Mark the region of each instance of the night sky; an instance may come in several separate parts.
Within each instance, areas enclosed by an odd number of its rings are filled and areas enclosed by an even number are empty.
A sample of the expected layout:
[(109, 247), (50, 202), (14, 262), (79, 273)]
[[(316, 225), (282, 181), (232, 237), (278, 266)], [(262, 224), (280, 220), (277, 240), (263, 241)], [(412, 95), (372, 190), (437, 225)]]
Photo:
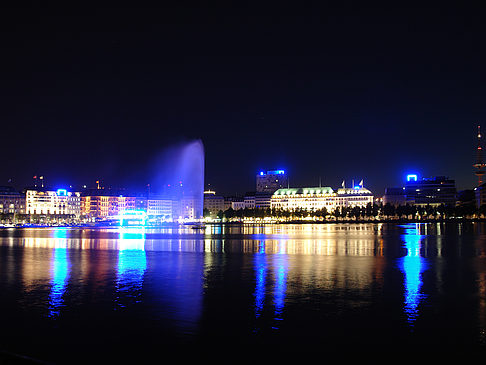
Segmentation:
[(350, 5), (337, 8), (250, 7), (82, 8), (42, 7), (1, 9), (0, 106), (2, 160), (0, 171), (0, 185), (7, 185), (10, 178), (18, 189), (31, 183), (32, 175), (43, 175), (47, 183), (55, 187), (83, 184), (92, 185), (100, 178), (106, 186), (142, 187), (151, 181), (158, 157), (170, 144), (201, 138), (206, 150), (206, 182), (219, 193), (229, 195), (255, 190), (255, 173), (267, 169), (286, 169), (292, 186), (324, 185), (339, 187), (343, 179), (361, 181), (379, 196), (387, 186), (400, 186), (406, 174), (414, 171), (425, 178), (443, 174), (456, 180), (458, 189), (471, 188), (477, 183), (473, 172), (476, 126), (482, 123), (486, 133), (486, 14), (482, 8), (354, 7)]

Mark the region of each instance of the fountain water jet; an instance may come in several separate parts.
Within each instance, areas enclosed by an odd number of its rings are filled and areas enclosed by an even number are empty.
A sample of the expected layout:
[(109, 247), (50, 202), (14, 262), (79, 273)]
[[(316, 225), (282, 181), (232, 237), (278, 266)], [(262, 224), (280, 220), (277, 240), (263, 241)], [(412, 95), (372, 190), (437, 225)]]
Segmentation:
[(193, 141), (181, 143), (167, 148), (157, 161), (155, 167), (156, 171), (155, 182), (152, 186), (156, 191), (164, 197), (172, 200), (173, 204), (172, 214), (173, 220), (181, 219), (192, 221), (198, 221), (203, 217), (204, 171), (204, 147), (201, 140), (193, 140)]

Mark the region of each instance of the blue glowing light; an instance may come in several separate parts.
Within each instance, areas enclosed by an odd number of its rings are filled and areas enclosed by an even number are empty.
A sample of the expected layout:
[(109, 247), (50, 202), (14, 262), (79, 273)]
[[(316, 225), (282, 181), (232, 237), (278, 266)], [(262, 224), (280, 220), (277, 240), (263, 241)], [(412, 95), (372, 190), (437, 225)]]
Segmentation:
[(146, 212), (142, 210), (127, 210), (125, 211), (119, 215), (120, 226), (145, 226), (148, 218)]
[(264, 174), (264, 172), (262, 171), (260, 171), (260, 175), (263, 176)]
[(413, 181), (417, 181), (417, 177), (418, 178), (416, 174), (408, 174), (407, 177), (407, 182)]
[(355, 186), (354, 188), (355, 190), (359, 190), (360, 188), (360, 186)]
[(67, 196), (67, 190), (65, 189), (57, 189), (57, 195), (60, 196)]
[(425, 298), (425, 295), (420, 292), (422, 285), (422, 273), (427, 267), (427, 263), (420, 255), (421, 241), (423, 238), (418, 231), (418, 224), (412, 224), (403, 226), (405, 229), (405, 234), (401, 236), (404, 241), (407, 251), (407, 255), (402, 258), (400, 262), (400, 268), (405, 276), (404, 287), (405, 285), (405, 291), (404, 310), (407, 316), (409, 324), (413, 324), (418, 315), (418, 306), (421, 300)]

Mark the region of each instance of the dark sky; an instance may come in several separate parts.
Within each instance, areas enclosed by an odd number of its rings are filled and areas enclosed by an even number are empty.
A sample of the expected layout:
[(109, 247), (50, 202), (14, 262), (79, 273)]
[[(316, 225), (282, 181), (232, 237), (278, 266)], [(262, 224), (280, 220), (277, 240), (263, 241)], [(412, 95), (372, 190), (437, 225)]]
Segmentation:
[(323, 184), (338, 187), (343, 179), (361, 181), (378, 195), (388, 186), (399, 186), (409, 171), (424, 176), (445, 175), (455, 179), (459, 189), (472, 188), (476, 181), (473, 171), (476, 126), (486, 120), (486, 14), (483, 8), (346, 7), (294, 8), (231, 7), (87, 8), (38, 7), (1, 9), (0, 106), (2, 160), (0, 171), (0, 186), (11, 178), (18, 187), (30, 184), (32, 175), (43, 175), (50, 185), (89, 184), (99, 179), (112, 186), (145, 186), (153, 174), (155, 159), (171, 144), (200, 137), (206, 149), (206, 183), (222, 194), (237, 194), (254, 189), (255, 174), (262, 169), (287, 169), (292, 186), (318, 185), (320, 176)]

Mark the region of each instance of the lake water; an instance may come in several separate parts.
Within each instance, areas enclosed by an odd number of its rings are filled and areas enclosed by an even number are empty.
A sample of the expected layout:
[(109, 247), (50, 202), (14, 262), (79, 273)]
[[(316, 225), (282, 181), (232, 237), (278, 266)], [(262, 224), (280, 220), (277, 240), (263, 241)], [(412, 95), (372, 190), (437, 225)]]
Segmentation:
[(279, 354), (293, 352), (373, 351), (396, 350), (402, 352), (415, 350), (472, 352), (486, 350), (486, 225), (482, 223), (431, 223), (427, 224), (316, 224), (251, 226), (213, 225), (200, 232), (186, 227), (159, 229), (136, 229), (33, 228), (0, 230), (0, 350), (56, 363), (70, 363), (85, 359), (92, 363), (133, 359), (140, 363), (176, 353), (180, 356), (207, 356), (215, 359), (223, 351), (230, 351), (235, 357)]

